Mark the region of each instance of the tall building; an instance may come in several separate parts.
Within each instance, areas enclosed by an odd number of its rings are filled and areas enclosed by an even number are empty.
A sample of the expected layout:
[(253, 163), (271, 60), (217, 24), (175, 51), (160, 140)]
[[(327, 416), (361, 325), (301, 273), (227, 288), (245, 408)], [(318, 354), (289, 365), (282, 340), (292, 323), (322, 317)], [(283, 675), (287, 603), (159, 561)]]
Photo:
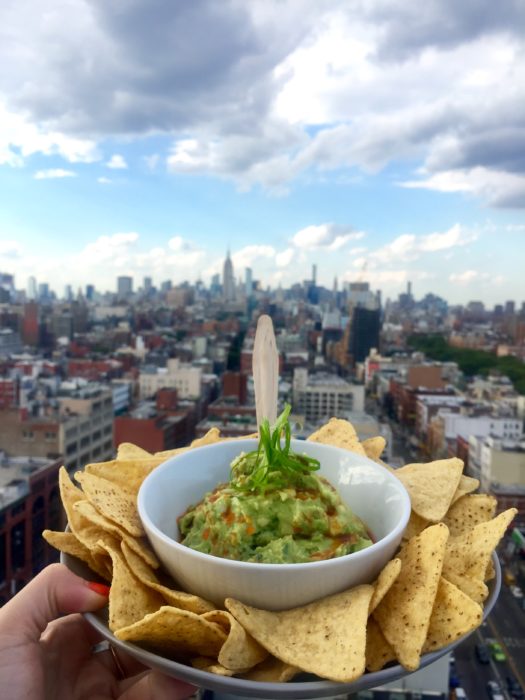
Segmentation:
[(50, 297), (50, 295), (49, 284), (44, 282), (45, 283), (39, 283), (38, 286), (38, 298), (42, 301), (47, 301)]
[(35, 276), (31, 276), (28, 278), (26, 294), (27, 292), (27, 298), (30, 302), (36, 300), (37, 296), (37, 282)]
[(133, 281), (132, 277), (128, 276), (118, 276), (117, 279), (117, 295), (119, 299), (127, 299), (132, 294), (133, 290)]
[(253, 283), (252, 268), (248, 267), (245, 270), (245, 293), (247, 298), (250, 298), (253, 292)]
[(350, 323), (350, 334), (348, 351), (352, 356), (354, 363), (364, 361), (371, 349), (379, 347), (380, 323), (380, 310), (358, 306), (353, 309), (352, 317)]
[(152, 290), (152, 278), (148, 276), (145, 276), (143, 282), (143, 289), (146, 294), (150, 294)]
[(87, 284), (86, 286), (85, 293), (86, 299), (89, 301), (93, 301), (94, 299), (95, 292), (95, 288), (93, 284)]
[(235, 300), (235, 283), (233, 271), (233, 265), (230, 256), (230, 251), (228, 250), (226, 259), (225, 260), (223, 268), (223, 299), (227, 302)]

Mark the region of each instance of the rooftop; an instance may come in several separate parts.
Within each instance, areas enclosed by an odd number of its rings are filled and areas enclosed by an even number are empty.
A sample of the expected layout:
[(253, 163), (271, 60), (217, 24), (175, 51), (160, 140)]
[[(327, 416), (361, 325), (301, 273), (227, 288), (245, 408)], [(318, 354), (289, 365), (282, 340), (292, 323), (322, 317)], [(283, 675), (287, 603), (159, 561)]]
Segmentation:
[(5, 452), (0, 452), (0, 509), (3, 509), (19, 499), (29, 494), (29, 478), (40, 471), (46, 469), (54, 463), (55, 459), (31, 457), (10, 457)]

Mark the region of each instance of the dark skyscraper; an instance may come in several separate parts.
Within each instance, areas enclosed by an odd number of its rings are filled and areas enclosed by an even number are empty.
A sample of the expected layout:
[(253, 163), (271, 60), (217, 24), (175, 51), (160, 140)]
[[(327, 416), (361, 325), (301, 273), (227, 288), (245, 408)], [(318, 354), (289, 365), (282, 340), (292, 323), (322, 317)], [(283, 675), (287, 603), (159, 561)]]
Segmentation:
[(380, 308), (372, 309), (358, 306), (353, 309), (350, 332), (348, 352), (352, 355), (354, 362), (361, 362), (368, 356), (370, 349), (379, 347), (380, 322)]

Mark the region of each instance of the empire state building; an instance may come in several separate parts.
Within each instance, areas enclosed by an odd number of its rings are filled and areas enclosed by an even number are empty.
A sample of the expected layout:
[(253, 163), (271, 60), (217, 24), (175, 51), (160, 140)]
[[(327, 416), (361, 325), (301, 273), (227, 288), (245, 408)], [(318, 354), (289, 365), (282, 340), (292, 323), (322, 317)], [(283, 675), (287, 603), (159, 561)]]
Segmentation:
[(223, 267), (223, 298), (225, 302), (234, 301), (235, 299), (235, 285), (233, 271), (233, 265), (230, 257), (230, 253), (228, 249), (226, 260), (225, 259)]

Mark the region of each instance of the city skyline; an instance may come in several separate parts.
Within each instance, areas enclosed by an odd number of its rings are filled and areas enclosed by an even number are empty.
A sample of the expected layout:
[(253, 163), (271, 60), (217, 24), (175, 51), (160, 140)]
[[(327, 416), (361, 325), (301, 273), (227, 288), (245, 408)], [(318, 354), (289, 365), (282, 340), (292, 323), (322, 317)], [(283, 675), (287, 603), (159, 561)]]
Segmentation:
[(31, 0), (1, 6), (0, 58), (11, 68), (0, 77), (0, 270), (15, 275), (19, 287), (32, 275), (61, 292), (67, 284), (113, 291), (116, 276), (151, 277), (153, 283), (209, 280), (220, 273), (228, 248), (238, 280), (248, 267), (263, 286), (284, 287), (310, 277), (313, 263), (318, 266), (318, 284), (331, 289), (335, 277), (342, 283), (366, 279), (386, 297), (396, 298), (411, 280), (418, 297), (432, 291), (455, 304), (479, 299), (488, 306), (525, 298), (522, 269), (525, 253), (525, 176), (523, 162), (525, 86), (517, 78), (525, 69), (524, 6), (514, 0), (478, 3), (475, 13), (458, 3), (438, 0), (411, 9), (399, 0), (381, 0), (366, 8), (334, 0), (319, 4), (294, 0), (247, 3), (140, 3), (118, 12), (110, 6), (79, 0), (58, 0), (42, 14)]

